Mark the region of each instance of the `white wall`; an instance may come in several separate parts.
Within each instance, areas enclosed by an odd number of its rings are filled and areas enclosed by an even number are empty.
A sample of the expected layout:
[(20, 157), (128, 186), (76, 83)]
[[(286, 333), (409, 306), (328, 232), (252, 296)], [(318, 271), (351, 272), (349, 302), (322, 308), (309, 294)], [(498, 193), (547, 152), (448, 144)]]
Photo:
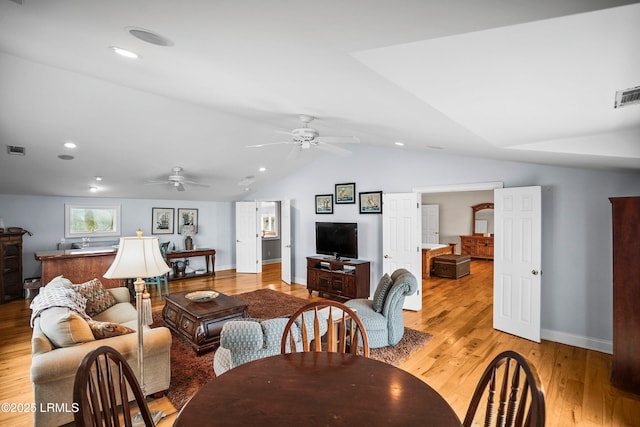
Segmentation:
[[(120, 199), (102, 198), (74, 198), (12, 195), (0, 194), (0, 214), (4, 219), (5, 227), (14, 226), (21, 227), (33, 233), (31, 237), (26, 234), (23, 238), (23, 277), (39, 277), (41, 273), (40, 262), (34, 259), (35, 252), (51, 250), (56, 250), (57, 244), (64, 235), (64, 203), (99, 205), (121, 204), (122, 236), (135, 236), (136, 230), (141, 227), (145, 236), (151, 236), (151, 212), (153, 207), (172, 208), (182, 208), (191, 208), (198, 209), (198, 233), (193, 237), (195, 246), (216, 249), (216, 270), (230, 269), (235, 267), (235, 234), (233, 224), (234, 212), (232, 203), (222, 202)], [(184, 239), (178, 234), (157, 236), (160, 242), (172, 241), (177, 249), (184, 249)], [(190, 266), (195, 268), (204, 267), (204, 257), (191, 258)], [(115, 238), (95, 238), (91, 240), (118, 240)], [(67, 238), (67, 243), (74, 240)]]
[(291, 199), (294, 207), (294, 278), (296, 283), (306, 283), (305, 257), (315, 253), (314, 221), (357, 221), (359, 225), (359, 258), (372, 261), (372, 289), (382, 273), (381, 254), (381, 215), (358, 215), (358, 205), (335, 205), (333, 215), (315, 215), (314, 196), (333, 192), (335, 183), (356, 182), (356, 191), (408, 192), (417, 187), (499, 181), (506, 187), (537, 185), (542, 187), (542, 269), (544, 273), (542, 283), (542, 319), (543, 337), (584, 347), (610, 351), (612, 335), (612, 281), (611, 210), (608, 197), (640, 195), (640, 173), (598, 171), (556, 167), (455, 156), (432, 152), (420, 152), (403, 149), (351, 146), (352, 157), (327, 156), (255, 195), (256, 199)]

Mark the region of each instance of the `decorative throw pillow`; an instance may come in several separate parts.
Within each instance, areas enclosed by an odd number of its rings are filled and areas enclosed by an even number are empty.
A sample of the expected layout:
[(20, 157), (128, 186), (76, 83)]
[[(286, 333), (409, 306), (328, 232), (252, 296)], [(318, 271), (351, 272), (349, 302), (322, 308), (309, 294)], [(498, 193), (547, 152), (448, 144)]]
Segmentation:
[(96, 340), (118, 336), (127, 334), (135, 332), (134, 330), (118, 323), (101, 321), (91, 320), (87, 322), (93, 334), (93, 336)]
[(83, 296), (86, 298), (86, 314), (92, 317), (106, 310), (117, 303), (117, 302), (111, 293), (105, 289), (100, 280), (96, 278), (81, 284), (74, 284), (73, 288)]
[(388, 293), (392, 286), (393, 282), (389, 275), (385, 273), (380, 280), (374, 294), (372, 307), (375, 312), (381, 312), (384, 306), (384, 302)]
[(42, 331), (52, 344), (57, 348), (73, 346), (74, 345), (95, 340), (94, 336), (87, 322), (82, 316), (66, 307), (52, 307), (43, 311), (40, 315), (40, 327)]

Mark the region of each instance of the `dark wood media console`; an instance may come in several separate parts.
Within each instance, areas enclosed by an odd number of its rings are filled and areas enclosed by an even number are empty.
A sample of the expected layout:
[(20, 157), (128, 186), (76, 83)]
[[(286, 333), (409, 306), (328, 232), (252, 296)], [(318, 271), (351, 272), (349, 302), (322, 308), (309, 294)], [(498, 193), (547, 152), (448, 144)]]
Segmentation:
[(370, 262), (366, 261), (353, 259), (343, 260), (315, 256), (313, 257), (307, 257), (307, 286), (309, 294), (316, 290), (320, 295), (324, 293), (347, 299), (360, 298), (368, 298), (370, 293)]

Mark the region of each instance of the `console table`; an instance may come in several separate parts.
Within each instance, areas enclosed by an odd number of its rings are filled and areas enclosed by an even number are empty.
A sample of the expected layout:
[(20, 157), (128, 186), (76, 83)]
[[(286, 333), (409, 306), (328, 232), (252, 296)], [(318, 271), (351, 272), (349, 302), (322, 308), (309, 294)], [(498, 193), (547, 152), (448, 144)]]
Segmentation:
[(172, 259), (186, 259), (200, 256), (204, 256), (205, 258), (206, 271), (198, 273), (196, 272), (190, 273), (186, 273), (182, 275), (174, 275), (169, 277), (169, 280), (175, 280), (195, 277), (215, 275), (215, 256), (216, 252), (214, 249), (206, 248), (191, 250), (181, 250), (168, 252), (166, 255), (166, 260), (170, 265)]
[(337, 260), (332, 258), (316, 257), (307, 257), (307, 289), (310, 295), (315, 289), (319, 294), (326, 293), (340, 297), (352, 299), (355, 298), (368, 298), (370, 293), (370, 262), (361, 260)]

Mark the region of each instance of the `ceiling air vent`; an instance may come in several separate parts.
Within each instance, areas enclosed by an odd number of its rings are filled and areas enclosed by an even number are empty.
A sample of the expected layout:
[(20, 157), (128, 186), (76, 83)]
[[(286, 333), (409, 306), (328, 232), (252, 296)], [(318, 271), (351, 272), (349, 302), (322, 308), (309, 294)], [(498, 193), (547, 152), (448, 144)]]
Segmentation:
[(622, 90), (616, 92), (616, 96), (614, 108), (622, 107), (633, 104), (640, 104), (640, 86), (638, 86), (633, 88)]
[(26, 154), (26, 150), (25, 147), (9, 145), (7, 145), (7, 150), (8, 154), (15, 155), (20, 155), (24, 156)]

